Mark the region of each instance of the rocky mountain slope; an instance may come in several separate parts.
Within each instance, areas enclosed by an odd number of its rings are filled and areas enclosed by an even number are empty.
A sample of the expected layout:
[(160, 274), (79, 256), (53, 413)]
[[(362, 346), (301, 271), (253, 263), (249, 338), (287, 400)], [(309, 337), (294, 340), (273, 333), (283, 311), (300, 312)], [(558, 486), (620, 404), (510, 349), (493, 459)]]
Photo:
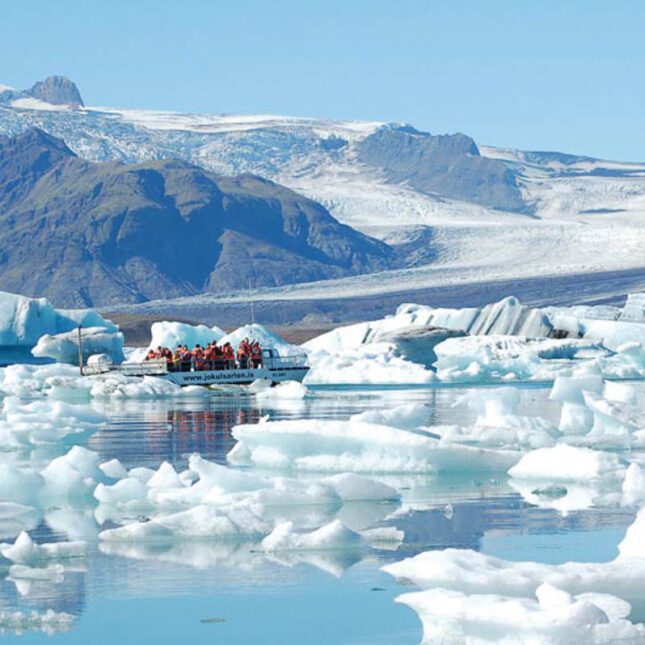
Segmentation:
[(337, 298), (339, 293), (376, 296), (399, 291), (567, 276), (612, 273), (612, 291), (619, 295), (636, 273), (645, 269), (645, 164), (615, 162), (555, 152), (509, 150), (480, 145), (464, 134), (435, 135), (401, 124), (260, 115), (181, 114), (155, 111), (75, 106), (48, 103), (23, 92), (0, 86), (0, 133), (15, 135), (35, 126), (61, 138), (79, 157), (96, 162), (144, 163), (173, 157), (222, 175), (252, 173), (277, 182), (322, 204), (337, 220), (394, 246), (402, 263), (375, 276), (344, 277), (327, 283), (278, 289), (277, 294)]
[(95, 163), (79, 158), (60, 140), (38, 129), (31, 129), (14, 138), (0, 138), (0, 289), (32, 295), (46, 295), (59, 306), (84, 306), (182, 296), (208, 291), (221, 292), (333, 278), (386, 268), (393, 264), (394, 254), (388, 246), (337, 222), (322, 206), (273, 182), (249, 174), (224, 178), (182, 161), (164, 160), (130, 165), (117, 162)]

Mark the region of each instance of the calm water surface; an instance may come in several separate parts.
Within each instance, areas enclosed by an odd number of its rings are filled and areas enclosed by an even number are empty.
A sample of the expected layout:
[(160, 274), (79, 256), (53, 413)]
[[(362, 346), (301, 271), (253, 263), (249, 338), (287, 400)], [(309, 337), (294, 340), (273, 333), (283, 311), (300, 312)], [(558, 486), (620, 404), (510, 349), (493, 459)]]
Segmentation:
[[(430, 549), (450, 547), (471, 548), (506, 558), (556, 563), (569, 560), (596, 561), (612, 560), (633, 513), (624, 509), (596, 509), (561, 515), (555, 511), (531, 506), (509, 487), (505, 478), (407, 476), (378, 478), (398, 487), (404, 493), (404, 504), (348, 504), (324, 521), (339, 517), (354, 530), (377, 526), (393, 526), (405, 531), (405, 538), (398, 550), (381, 550), (263, 555), (250, 546), (185, 541), (174, 546), (100, 545), (96, 537), (99, 528), (90, 511), (51, 510), (32, 534), (39, 542), (82, 538), (90, 542), (90, 556), (57, 582), (36, 582), (21, 589), (9, 580), (0, 580), (0, 600), (5, 608), (66, 611), (78, 617), (70, 631), (49, 636), (41, 633), (3, 636), (7, 642), (132, 643), (419, 643), (422, 629), (414, 611), (393, 601), (398, 594), (410, 590), (379, 570), (383, 564)], [(113, 401), (95, 405), (110, 417), (109, 427), (90, 438), (87, 445), (107, 460), (117, 456), (126, 466), (157, 466), (164, 459), (183, 469), (193, 451), (222, 464), (234, 441), (230, 430), (237, 423), (254, 423), (267, 414), (273, 419), (343, 418), (368, 409), (385, 409), (405, 403), (422, 402), (432, 407), (432, 423), (469, 423), (474, 415), (467, 407), (453, 405), (468, 389), (358, 390), (322, 388), (306, 401), (278, 401), (259, 405), (255, 398), (237, 391), (215, 393), (207, 400)], [(519, 412), (556, 419), (559, 408), (547, 399), (548, 388), (524, 388)], [(45, 461), (54, 455), (43, 450), (29, 458)], [(19, 462), (23, 456), (13, 454), (10, 460)]]

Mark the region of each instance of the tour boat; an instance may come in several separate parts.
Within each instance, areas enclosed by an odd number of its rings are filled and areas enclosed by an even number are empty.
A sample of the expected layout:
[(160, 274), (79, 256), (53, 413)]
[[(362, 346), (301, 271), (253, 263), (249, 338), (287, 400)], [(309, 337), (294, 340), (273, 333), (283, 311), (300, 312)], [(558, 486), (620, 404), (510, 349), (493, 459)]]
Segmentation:
[(126, 363), (114, 365), (108, 356), (104, 354), (90, 356), (86, 365), (81, 365), (81, 374), (87, 376), (105, 374), (112, 372), (135, 377), (153, 376), (167, 380), (181, 386), (196, 385), (205, 386), (235, 384), (249, 384), (257, 380), (267, 380), (273, 384), (288, 381), (302, 381), (309, 370), (306, 354), (281, 356), (276, 349), (268, 348), (262, 350), (262, 361), (258, 367), (240, 367), (238, 363), (227, 364), (223, 361), (213, 361), (219, 369), (196, 369), (192, 363), (185, 369), (170, 369), (165, 358), (149, 360), (138, 363)]

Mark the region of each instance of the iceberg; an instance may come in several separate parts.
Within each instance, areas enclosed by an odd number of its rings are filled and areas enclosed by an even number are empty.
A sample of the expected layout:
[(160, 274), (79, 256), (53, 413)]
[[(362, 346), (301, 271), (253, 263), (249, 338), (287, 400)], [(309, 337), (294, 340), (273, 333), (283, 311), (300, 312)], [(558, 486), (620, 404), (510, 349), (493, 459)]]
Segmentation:
[(106, 422), (107, 418), (84, 405), (74, 405), (61, 401), (39, 400), (27, 403), (14, 396), (8, 396), (0, 404), (0, 443), (3, 447), (48, 444), (69, 444), (83, 441), (96, 431)]
[[(120, 332), (111, 332), (102, 327), (88, 327), (82, 329), (82, 347), (83, 363), (86, 364), (89, 357), (93, 355), (103, 354), (107, 356), (115, 363), (120, 363), (125, 359), (123, 350), (124, 342), (124, 335)], [(50, 358), (60, 363), (79, 364), (79, 346), (78, 331), (74, 330), (53, 335), (43, 334), (31, 351), (33, 356), (41, 358)]]
[(520, 454), (512, 450), (491, 450), (444, 442), (426, 432), (408, 431), (398, 428), (355, 420), (324, 420), (305, 419), (297, 421), (264, 421), (254, 425), (237, 425), (232, 432), (238, 443), (226, 456), (231, 463), (250, 463), (257, 466), (323, 472), (415, 472), (419, 473), (440, 472), (486, 472), (506, 470), (518, 461)]
[(247, 338), (258, 341), (263, 348), (271, 348), (276, 349), (281, 356), (289, 356), (302, 354), (301, 348), (295, 345), (289, 343), (277, 334), (262, 325), (254, 323), (240, 327), (225, 335), (220, 339), (219, 344), (230, 342), (233, 347), (237, 348), (243, 339)]
[(37, 544), (33, 541), (27, 532), (22, 531), (18, 536), (13, 544), (7, 543), (0, 543), (0, 552), (2, 556), (14, 563), (31, 566), (47, 561), (74, 558), (83, 558), (86, 554), (86, 543), (81, 541)]
[(645, 626), (632, 624), (625, 618), (631, 607), (618, 597), (606, 594), (581, 594), (574, 597), (546, 582), (535, 588), (535, 598), (516, 598), (490, 594), (469, 594), (442, 588), (402, 594), (395, 601), (408, 605), (418, 614), (423, 626), (423, 643), (466, 643), (473, 645), (500, 643), (511, 645), (532, 645), (536, 643), (571, 643), (576, 642), (597, 643), (641, 643), (645, 637)]
[(151, 324), (151, 341), (148, 348), (168, 347), (174, 350), (178, 344), (186, 344), (191, 348), (198, 344), (204, 346), (214, 341), (218, 341), (226, 334), (223, 330), (217, 326), (209, 327), (205, 325), (194, 325), (178, 322), (162, 321)]
[(549, 448), (540, 448), (527, 453), (507, 472), (511, 477), (528, 480), (533, 480), (585, 481), (611, 478), (622, 480), (625, 474), (627, 465), (625, 461), (616, 455), (608, 452), (560, 444)]
[[(602, 307), (532, 309), (520, 304), (515, 297), (479, 308), (447, 309), (411, 304), (401, 305), (394, 315), (378, 320), (340, 327), (311, 340), (303, 345), (309, 356), (312, 368), (307, 378), (308, 383), (425, 383), (435, 380), (479, 382), (518, 380), (552, 380), (559, 375), (573, 375), (589, 363), (606, 375), (620, 377), (642, 377), (645, 372), (645, 323), (634, 315), (619, 319), (619, 311)], [(436, 369), (436, 377), (430, 369)]]
[(54, 335), (74, 330), (80, 325), (84, 327), (99, 327), (110, 333), (116, 333), (118, 329), (115, 325), (92, 310), (57, 310), (44, 298), (30, 298), (20, 295), (0, 291), (0, 346), (9, 346), (16, 345), (30, 347), (35, 346), (42, 335), (49, 334)]
[(645, 599), (645, 587), (641, 584), (645, 571), (645, 509), (641, 509), (620, 544), (618, 556), (610, 562), (594, 563), (568, 562), (558, 565), (524, 561), (511, 561), (470, 550), (450, 548), (438, 551), (428, 551), (407, 559), (383, 566), (383, 570), (398, 579), (412, 583), (423, 589), (441, 588), (454, 590), (466, 594), (497, 594), (514, 597), (530, 597), (543, 581), (571, 594), (593, 593), (614, 594), (632, 604), (642, 604)]

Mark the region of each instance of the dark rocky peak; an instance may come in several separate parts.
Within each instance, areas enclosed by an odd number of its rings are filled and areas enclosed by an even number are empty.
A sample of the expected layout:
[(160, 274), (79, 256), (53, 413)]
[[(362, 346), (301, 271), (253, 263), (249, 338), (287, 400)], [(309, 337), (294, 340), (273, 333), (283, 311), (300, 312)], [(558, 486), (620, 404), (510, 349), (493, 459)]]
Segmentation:
[(75, 83), (63, 76), (50, 76), (44, 80), (36, 83), (29, 89), (24, 92), (35, 98), (48, 103), (56, 105), (66, 105), (74, 107), (80, 107), (84, 105), (79, 91)]
[(0, 137), (0, 155), (17, 154), (36, 148), (41, 148), (51, 150), (65, 156), (76, 156), (74, 152), (70, 150), (62, 139), (56, 137), (37, 127), (32, 127), (15, 136), (11, 137)]
[(75, 154), (69, 149), (63, 141), (38, 128), (31, 128), (14, 137), (0, 137), (0, 208), (5, 207), (30, 191), (37, 180), (59, 164), (67, 160), (76, 158)]

